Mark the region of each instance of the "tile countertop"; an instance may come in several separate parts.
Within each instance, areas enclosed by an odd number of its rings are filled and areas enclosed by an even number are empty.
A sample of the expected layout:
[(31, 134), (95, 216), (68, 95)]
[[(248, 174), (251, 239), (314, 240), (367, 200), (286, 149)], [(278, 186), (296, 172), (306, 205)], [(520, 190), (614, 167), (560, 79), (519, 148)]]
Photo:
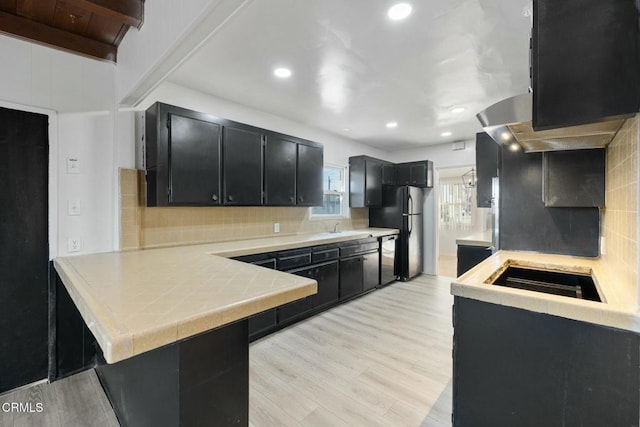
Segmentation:
[(492, 245), (492, 230), (487, 230), (489, 231), (480, 232), (467, 236), (456, 239), (456, 244), (459, 245), (473, 246), (488, 247)]
[(196, 334), (203, 332), (316, 293), (318, 284), (314, 280), (227, 259), (231, 257), (379, 236), (397, 234), (398, 230), (373, 228), (336, 233), (305, 234), (238, 241), (144, 250), (106, 253), (56, 258), (53, 265), (88, 327), (96, 338), (108, 363), (113, 363)]
[[(453, 281), (451, 285), (451, 295), (458, 296), (508, 306), (631, 331), (640, 332), (640, 313), (637, 309), (636, 284), (622, 282), (622, 279), (599, 259), (585, 258), (541, 253), (501, 250)], [(509, 260), (524, 266), (548, 268), (561, 271), (591, 273), (600, 294), (606, 302), (603, 303), (499, 286), (490, 284), (496, 272), (502, 268)]]

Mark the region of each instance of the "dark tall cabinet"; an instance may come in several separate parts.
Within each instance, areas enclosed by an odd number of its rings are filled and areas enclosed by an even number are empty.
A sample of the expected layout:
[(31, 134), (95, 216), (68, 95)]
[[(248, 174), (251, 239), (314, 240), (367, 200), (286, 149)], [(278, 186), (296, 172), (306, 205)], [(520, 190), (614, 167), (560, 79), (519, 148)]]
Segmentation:
[(0, 267), (0, 393), (47, 378), (48, 307), (48, 119), (46, 115), (0, 108), (0, 180), (2, 187), (0, 194)]
[(486, 132), (476, 133), (476, 163), (477, 181), (476, 185), (477, 197), (477, 207), (486, 208), (491, 208), (492, 190), (492, 178), (498, 176), (499, 163), (500, 157), (500, 147)]
[(597, 122), (605, 118), (637, 113), (640, 109), (640, 85), (639, 20), (637, 0), (534, 0), (532, 43), (533, 129), (538, 130)]
[(226, 126), (223, 135), (223, 149), (224, 205), (242, 205), (253, 206), (262, 204), (262, 143), (263, 137), (261, 133), (250, 130)]
[(298, 158), (297, 181), (297, 205), (302, 206), (321, 206), (323, 203), (323, 186), (322, 179), (323, 157), (323, 150), (321, 146), (298, 144)]

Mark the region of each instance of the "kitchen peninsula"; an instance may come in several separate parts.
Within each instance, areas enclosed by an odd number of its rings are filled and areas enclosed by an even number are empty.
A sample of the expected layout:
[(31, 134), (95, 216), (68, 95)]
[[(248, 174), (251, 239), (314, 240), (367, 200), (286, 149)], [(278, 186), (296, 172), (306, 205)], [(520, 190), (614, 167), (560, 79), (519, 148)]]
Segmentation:
[[(366, 229), (331, 233), (308, 234), (146, 250), (106, 253), (55, 259), (54, 264), (58, 277), (58, 305), (67, 297), (73, 302), (87, 327), (98, 343), (102, 354), (97, 356), (97, 371), (121, 423), (125, 425), (153, 425), (170, 419), (175, 424), (189, 425), (207, 420), (216, 420), (221, 423), (248, 423), (248, 317), (317, 293), (316, 280), (260, 267), (226, 258), (274, 251), (374, 238), (398, 233), (391, 229)], [(64, 347), (74, 348), (67, 343), (69, 331), (57, 330), (58, 355), (66, 355)], [(205, 393), (209, 404), (203, 403)], [(58, 329), (66, 323), (58, 322)]]

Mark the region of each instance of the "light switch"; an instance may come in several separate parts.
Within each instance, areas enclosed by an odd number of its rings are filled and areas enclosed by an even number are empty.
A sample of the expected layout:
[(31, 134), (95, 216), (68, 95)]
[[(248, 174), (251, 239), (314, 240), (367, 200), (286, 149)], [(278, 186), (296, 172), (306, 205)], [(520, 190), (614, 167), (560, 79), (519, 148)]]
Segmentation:
[(274, 233), (279, 233), (280, 231), (280, 227), (279, 223), (274, 223), (273, 225), (273, 229)]
[(77, 158), (67, 158), (67, 173), (70, 174), (79, 174), (80, 172), (80, 160)]
[(68, 215), (71, 216), (76, 216), (81, 215), (81, 201), (79, 200), (68, 200)]

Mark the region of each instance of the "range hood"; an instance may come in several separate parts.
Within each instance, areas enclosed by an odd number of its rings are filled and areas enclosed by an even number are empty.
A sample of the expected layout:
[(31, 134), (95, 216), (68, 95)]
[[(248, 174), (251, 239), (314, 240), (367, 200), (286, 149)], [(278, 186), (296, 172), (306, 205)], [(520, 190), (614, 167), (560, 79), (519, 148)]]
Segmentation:
[(605, 147), (614, 137), (624, 122), (624, 119), (610, 120), (584, 125), (540, 131), (534, 131), (532, 127), (532, 109), (533, 97), (531, 93), (525, 93), (501, 101), (478, 113), (477, 117), (485, 130), (497, 143), (507, 145), (517, 149), (521, 147), (524, 152), (537, 152), (600, 148)]

